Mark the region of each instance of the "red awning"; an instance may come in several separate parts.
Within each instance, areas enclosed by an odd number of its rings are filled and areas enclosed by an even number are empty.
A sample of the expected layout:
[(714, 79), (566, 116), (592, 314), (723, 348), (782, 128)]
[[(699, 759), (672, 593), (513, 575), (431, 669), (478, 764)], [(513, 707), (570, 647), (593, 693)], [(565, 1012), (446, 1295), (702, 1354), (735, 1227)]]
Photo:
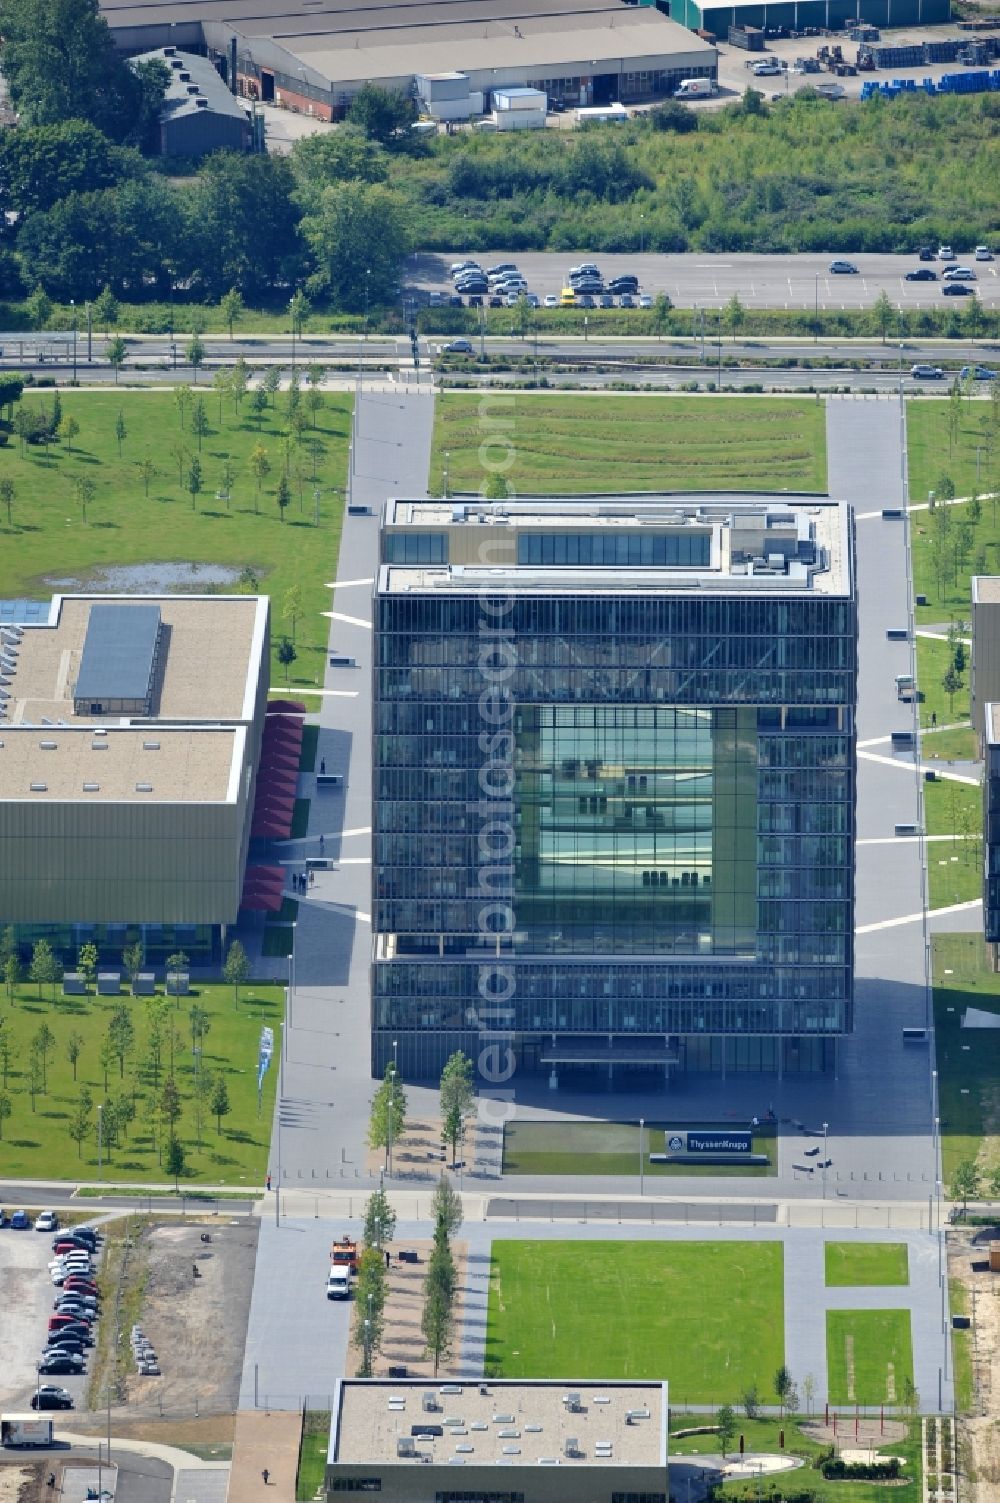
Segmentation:
[(294, 774), (270, 770), (266, 770), (257, 780), (257, 791), (267, 793), (273, 791), (285, 794), (294, 798), (297, 792), (297, 778)]
[(280, 823), (273, 821), (255, 821), (251, 828), (251, 838), (280, 839), (287, 838), (290, 834), (290, 824)]
[(280, 911), (282, 900), (280, 895), (275, 895), (244, 893), (240, 906), (242, 910), (265, 912), (276, 912)]
[(271, 715), (288, 714), (301, 715), (306, 715), (306, 707), (303, 703), (292, 700), (282, 699), (276, 699), (267, 701), (266, 714)]

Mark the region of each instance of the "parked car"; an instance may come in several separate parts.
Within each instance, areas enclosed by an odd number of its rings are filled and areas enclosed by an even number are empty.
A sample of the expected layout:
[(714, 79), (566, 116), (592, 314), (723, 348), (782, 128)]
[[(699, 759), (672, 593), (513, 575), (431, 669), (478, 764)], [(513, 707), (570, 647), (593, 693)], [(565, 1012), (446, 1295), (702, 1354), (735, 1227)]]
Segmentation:
[(488, 301), (488, 306), (492, 308), (499, 308), (503, 306), (503, 296), (495, 292), (494, 294), (490, 295)]
[(961, 280), (948, 282), (944, 284), (941, 289), (943, 295), (954, 296), (961, 296), (976, 295), (976, 288)]
[(617, 276), (607, 283), (606, 291), (612, 294), (619, 295), (624, 292), (637, 293), (639, 288), (639, 278), (631, 274), (623, 274)]
[(569, 283), (578, 294), (599, 295), (604, 292), (604, 283), (598, 278), (588, 278), (575, 279)]
[(992, 251), (987, 245), (977, 245), (974, 254), (976, 260), (982, 262), (991, 261), (995, 258)]
[(72, 1409), (74, 1405), (74, 1400), (68, 1391), (64, 1388), (53, 1385), (41, 1385), (31, 1399), (31, 1407), (36, 1410), (51, 1410)]
[(926, 267), (922, 267), (917, 269), (910, 271), (905, 274), (905, 280), (910, 281), (937, 281), (937, 276), (936, 272)]
[(428, 304), (433, 307), (446, 305), (446, 295), (440, 291), (432, 291), (429, 295)]
[(72, 1375), (82, 1373), (85, 1369), (85, 1363), (82, 1357), (67, 1353), (63, 1355), (44, 1356), (38, 1367), (39, 1374), (46, 1375)]
[(530, 307), (537, 309), (540, 305), (540, 300), (537, 294), (530, 292), (528, 292), (525, 296), (527, 302)]
[(919, 261), (931, 261), (935, 259), (935, 252), (932, 246), (926, 245), (919, 248), (918, 257)]
[(72, 1291), (78, 1291), (86, 1295), (92, 1295), (98, 1298), (100, 1293), (96, 1282), (82, 1275), (68, 1275), (65, 1281), (64, 1288), (67, 1292)]
[(598, 307), (605, 309), (609, 309), (614, 307), (614, 298), (612, 294), (608, 293), (603, 293), (597, 298)]
[(487, 269), (487, 275), (491, 280), (507, 272), (516, 272), (518, 269), (515, 263), (499, 263)]
[(453, 278), (463, 271), (470, 270), (481, 270), (479, 264), (473, 260), (465, 260), (453, 263), (450, 268), (450, 274)]
[(997, 372), (989, 367), (978, 365), (973, 366), (963, 366), (960, 371), (960, 379), (965, 380), (993, 380), (997, 378)]
[(458, 294), (454, 294), (449, 297), (448, 302), (449, 306), (453, 307), (462, 308), (464, 305), (463, 297)]
[(587, 276), (600, 277), (600, 272), (596, 263), (581, 263), (577, 266), (570, 268), (568, 278), (571, 282), (574, 278)]
[(858, 274), (858, 266), (854, 263), (850, 261), (841, 259), (836, 259), (829, 264), (829, 272), (833, 274)]
[(34, 1230), (41, 1232), (48, 1232), (55, 1231), (58, 1227), (58, 1218), (55, 1212), (50, 1210), (46, 1210), (41, 1212), (34, 1222)]
[(943, 280), (952, 280), (973, 281), (977, 280), (976, 272), (970, 267), (962, 265), (955, 265), (947, 269), (943, 274)]
[(596, 306), (594, 296), (589, 293), (581, 293), (577, 292), (574, 306), (585, 309), (594, 309)]
[(942, 245), (938, 247), (937, 255), (938, 259), (946, 261), (952, 261), (956, 260), (956, 253), (950, 245)]
[(915, 379), (928, 380), (936, 380), (944, 378), (944, 372), (941, 367), (924, 364), (916, 364), (911, 367), (910, 372), (911, 377)]
[(26, 1211), (20, 1209), (14, 1211), (11, 1217), (10, 1224), (12, 1229), (29, 1229), (31, 1225), (30, 1219)]
[(754, 63), (751, 71), (754, 76), (771, 76), (778, 75), (783, 71), (776, 60), (765, 59), (759, 62)]
[(548, 294), (544, 296), (543, 303), (543, 308), (556, 308), (560, 306), (560, 298), (555, 294)]
[(559, 307), (572, 307), (575, 305), (576, 297), (575, 289), (571, 287), (564, 287), (560, 293)]
[(636, 306), (635, 299), (631, 293), (625, 292), (620, 295), (619, 303), (621, 308), (626, 309), (631, 309)]

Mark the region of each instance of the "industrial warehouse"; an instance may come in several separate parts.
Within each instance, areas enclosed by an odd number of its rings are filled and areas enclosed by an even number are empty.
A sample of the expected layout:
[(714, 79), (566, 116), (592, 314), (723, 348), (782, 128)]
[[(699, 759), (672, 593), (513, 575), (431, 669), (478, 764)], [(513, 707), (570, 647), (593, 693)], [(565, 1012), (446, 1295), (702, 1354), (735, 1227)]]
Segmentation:
[(287, 833), (302, 727), (293, 715), (268, 714), (269, 604), (265, 596), (55, 596), (43, 623), (0, 626), (0, 848), (0, 925), (14, 925), (23, 946), (44, 935), (57, 949), (72, 952), (86, 940), (111, 953), (138, 935), (151, 957), (182, 945), (200, 964), (217, 956), (241, 908), (271, 908), (270, 888), (283, 880), (266, 866), (246, 866), (252, 842)]
[(341, 118), (352, 98), (367, 82), (428, 97), (421, 81), (456, 72), (467, 78), (468, 114), (491, 107), (494, 90), (526, 86), (544, 91), (550, 99), (574, 106), (602, 106), (615, 101), (638, 102), (671, 92), (683, 78), (716, 78), (716, 48), (650, 6), (625, 5), (613, 0), (432, 0), (427, 4), (378, 4), (357, 0), (322, 0), (306, 12), (290, 14), (274, 6), (253, 6), (246, 0), (209, 0), (191, 18), (171, 0), (108, 0), (101, 7), (121, 50), (138, 54), (165, 47), (205, 52), (235, 91), (247, 98), (280, 105), (327, 120)]

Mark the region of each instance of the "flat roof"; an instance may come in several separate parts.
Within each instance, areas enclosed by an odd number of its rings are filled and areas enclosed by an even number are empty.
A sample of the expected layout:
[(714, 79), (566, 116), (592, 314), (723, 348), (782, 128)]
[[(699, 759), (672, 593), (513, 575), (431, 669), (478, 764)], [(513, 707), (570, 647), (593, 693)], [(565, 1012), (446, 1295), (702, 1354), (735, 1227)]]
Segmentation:
[(93, 604), (90, 611), (73, 698), (84, 700), (121, 699), (144, 700), (150, 695), (161, 622), (159, 607), (154, 605)]
[(97, 733), (92, 726), (30, 728), (12, 728), (0, 723), (0, 802), (142, 803), (230, 803), (236, 801), (245, 745), (246, 727), (184, 727), (165, 731), (113, 728)]
[(990, 745), (1000, 744), (1000, 704), (990, 702), (985, 706), (987, 740)]
[[(342, 1380), (335, 1399), (328, 1464), (417, 1466), (426, 1454), (439, 1465), (487, 1465), (536, 1466), (543, 1464), (575, 1467), (612, 1466), (667, 1467), (667, 1384), (656, 1382), (503, 1381), (448, 1383), (419, 1380), (358, 1380)], [(426, 1424), (442, 1428), (441, 1436), (424, 1439), (412, 1433)], [(422, 1407), (424, 1394), (433, 1396), (435, 1408), (429, 1412)], [(399, 1456), (400, 1441), (416, 1454)], [(567, 1455), (567, 1441), (577, 1442)]]
[[(265, 596), (198, 596), (110, 597), (106, 595), (54, 596), (45, 623), (23, 625), (18, 643), (11, 649), (13, 667), (1, 671), (6, 713), (0, 726), (81, 720), (74, 713), (74, 685), (78, 686), (88, 631), (95, 608), (100, 617), (112, 603), (122, 611), (126, 627), (146, 621), (148, 608), (157, 607), (164, 634), (161, 649), (162, 671), (154, 719), (185, 724), (248, 721), (253, 717), (266, 637), (268, 602)], [(90, 717), (100, 724), (110, 723), (107, 715)]]
[(679, 592), (852, 595), (854, 586), (849, 505), (823, 497), (687, 494), (652, 497), (522, 498), (516, 501), (487, 502), (471, 497), (441, 501), (387, 500), (383, 516), (384, 530), (439, 528), (446, 533), (472, 531), (491, 544), (490, 553), (495, 561), (499, 544), (488, 536), (492, 531), (508, 537), (539, 531), (591, 533), (604, 531), (711, 532), (712, 540), (709, 565), (519, 565), (513, 562), (424, 565), (381, 564), (376, 583), (377, 594), (460, 593), (496, 588), (518, 593), (561, 594), (582, 592), (671, 594)]
[(972, 599), (974, 603), (993, 604), (1000, 603), (1000, 576), (972, 576)]

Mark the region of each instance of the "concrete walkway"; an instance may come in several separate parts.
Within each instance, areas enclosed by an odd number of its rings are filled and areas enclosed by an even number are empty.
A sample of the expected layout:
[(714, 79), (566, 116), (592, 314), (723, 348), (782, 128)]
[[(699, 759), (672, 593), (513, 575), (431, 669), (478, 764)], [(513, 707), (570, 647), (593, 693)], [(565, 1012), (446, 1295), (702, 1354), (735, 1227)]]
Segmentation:
[[(298, 1412), (270, 1412), (262, 1410), (254, 1412), (242, 1411), (237, 1414), (230, 1477), (229, 1499), (234, 1503), (247, 1503), (257, 1498), (263, 1503), (294, 1503), (302, 1422)], [(263, 1479), (264, 1468), (269, 1472), (268, 1484)]]

